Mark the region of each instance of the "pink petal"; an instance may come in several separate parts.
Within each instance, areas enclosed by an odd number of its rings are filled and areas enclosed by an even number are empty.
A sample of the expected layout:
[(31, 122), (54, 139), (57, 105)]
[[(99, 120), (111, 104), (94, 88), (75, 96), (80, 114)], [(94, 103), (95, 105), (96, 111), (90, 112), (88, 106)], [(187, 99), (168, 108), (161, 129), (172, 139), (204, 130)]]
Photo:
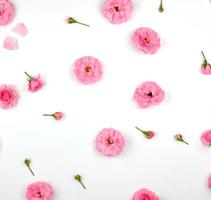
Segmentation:
[(11, 30), (14, 32), (18, 34), (23, 37), (27, 35), (28, 33), (28, 31), (26, 27), (23, 23), (19, 23)]
[(9, 36), (7, 36), (4, 41), (3, 46), (4, 48), (10, 50), (14, 50), (18, 48), (17, 39)]

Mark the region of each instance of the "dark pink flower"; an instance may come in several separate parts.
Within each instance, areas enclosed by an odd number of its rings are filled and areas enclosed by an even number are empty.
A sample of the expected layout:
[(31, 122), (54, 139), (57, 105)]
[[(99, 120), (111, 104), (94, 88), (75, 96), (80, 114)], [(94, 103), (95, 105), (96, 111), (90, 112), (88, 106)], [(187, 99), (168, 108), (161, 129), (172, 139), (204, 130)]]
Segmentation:
[(211, 146), (211, 130), (206, 130), (208, 131), (205, 131), (202, 133), (201, 140), (204, 145)]
[(64, 118), (64, 113), (60, 112), (56, 112), (52, 114), (43, 114), (43, 116), (48, 116), (52, 117), (56, 120), (60, 120)]
[(4, 39), (3, 47), (8, 50), (14, 50), (18, 49), (18, 46), (17, 39), (9, 36), (5, 36), (7, 37)]
[(189, 145), (189, 143), (185, 141), (182, 135), (180, 134), (176, 134), (175, 137), (176, 140), (186, 144)]
[(100, 131), (96, 138), (96, 146), (97, 150), (103, 154), (103, 155), (108, 156), (115, 156), (121, 153), (125, 145), (125, 141), (124, 138), (120, 132), (112, 128), (104, 128), (104, 129)]
[(18, 34), (23, 37), (27, 35), (28, 33), (28, 31), (26, 27), (23, 23), (19, 23), (11, 30), (14, 32)]
[(146, 138), (150, 139), (154, 137), (155, 136), (155, 132), (151, 131), (146, 131), (141, 129), (137, 127), (135, 127), (136, 129), (143, 133)]
[(26, 195), (26, 199), (29, 200), (33, 200), (37, 199), (42, 200), (52, 200), (53, 193), (53, 189), (52, 188), (48, 183), (44, 182), (37, 182), (30, 184), (27, 188)]
[(165, 94), (163, 90), (162, 90), (158, 84), (152, 81), (148, 81), (143, 83), (135, 90), (134, 95), (133, 97), (140, 107), (145, 108), (146, 108), (152, 105), (156, 105), (160, 104), (163, 100), (165, 96)]
[(128, 21), (131, 15), (133, 8), (133, 4), (131, 0), (106, 0), (106, 1), (103, 6), (102, 12), (105, 17), (112, 23), (115, 24), (119, 24)]
[(144, 27), (136, 29), (132, 36), (132, 39), (134, 43), (137, 48), (138, 49), (142, 51), (147, 54), (153, 54), (157, 52), (160, 47), (160, 39), (159, 35), (155, 31), (150, 28)]
[(6, 25), (11, 22), (13, 18), (15, 13), (15, 9), (12, 3), (8, 0), (0, 0), (0, 25)]
[(0, 107), (3, 109), (8, 109), (13, 107), (17, 104), (19, 97), (19, 95), (15, 87), (11, 85), (0, 85)]
[(201, 70), (203, 74), (207, 74), (205, 75), (211, 74), (211, 66), (209, 62), (207, 60), (205, 56), (203, 51), (201, 52), (203, 57), (203, 62), (201, 66)]
[(159, 200), (159, 197), (153, 192), (147, 189), (143, 188), (143, 189), (138, 190), (134, 195), (132, 199), (133, 200)]
[(41, 89), (44, 85), (45, 84), (43, 80), (41, 79), (40, 75), (39, 75), (35, 77), (32, 76), (25, 72), (26, 76), (27, 74), (28, 82), (29, 82), (28, 85), (28, 90), (31, 92), (36, 92)]
[(90, 56), (86, 56), (80, 58), (75, 61), (75, 65), (74, 72), (77, 79), (83, 84), (91, 84), (96, 82), (101, 78), (102, 74), (102, 65), (100, 61), (96, 58)]

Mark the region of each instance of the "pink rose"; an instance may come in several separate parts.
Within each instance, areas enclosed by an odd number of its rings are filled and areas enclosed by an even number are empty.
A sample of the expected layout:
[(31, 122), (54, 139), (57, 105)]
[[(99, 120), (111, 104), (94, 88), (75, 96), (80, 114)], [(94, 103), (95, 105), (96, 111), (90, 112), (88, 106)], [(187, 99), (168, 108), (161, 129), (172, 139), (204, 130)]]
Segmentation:
[(144, 28), (140, 28), (136, 29), (132, 36), (132, 39), (134, 43), (137, 48), (138, 49), (142, 51), (147, 54), (154, 54), (160, 47), (160, 38), (158, 34), (153, 30), (151, 28), (143, 27)]
[(103, 155), (108, 156), (115, 156), (121, 153), (125, 145), (125, 141), (124, 138), (120, 132), (114, 129), (110, 128), (104, 128), (104, 129), (100, 131), (96, 138), (96, 146), (97, 150), (103, 154)]
[(17, 104), (19, 97), (18, 93), (14, 86), (10, 85), (0, 85), (0, 107), (3, 109), (8, 109), (13, 107)]
[(56, 112), (52, 114), (43, 114), (43, 116), (48, 116), (52, 117), (56, 120), (60, 120), (64, 118), (64, 113), (60, 112)]
[(203, 74), (207, 74), (205, 75), (211, 74), (211, 66), (209, 62), (207, 60), (205, 56), (203, 51), (201, 51), (203, 58), (203, 62), (201, 66), (201, 70)]
[(15, 10), (15, 9), (12, 3), (8, 0), (0, 0), (0, 25), (6, 25), (11, 22), (14, 16)]
[(158, 195), (157, 197), (155, 193), (147, 189), (143, 188), (143, 189), (138, 190), (134, 195), (132, 199), (133, 200), (159, 200), (159, 199)]
[(189, 145), (189, 143), (185, 141), (182, 135), (180, 134), (176, 134), (175, 137), (176, 140), (178, 141), (186, 144)]
[(136, 129), (143, 133), (146, 138), (151, 139), (156, 135), (155, 132), (151, 131), (146, 131), (141, 129), (137, 127), (135, 127)]
[(28, 78), (28, 83), (29, 81), (28, 86), (28, 90), (31, 92), (35, 92), (39, 90), (43, 87), (45, 83), (44, 82), (41, 78), (40, 75), (36, 77), (33, 77), (29, 75), (29, 74), (25, 72), (25, 74), (26, 74)]
[(204, 145), (211, 146), (211, 130), (206, 130), (208, 131), (205, 131), (202, 133), (201, 140)]
[(211, 174), (208, 178), (208, 187), (211, 188)]
[(115, 24), (119, 24), (128, 21), (132, 12), (133, 8), (133, 4), (131, 0), (108, 0), (104, 3), (103, 7), (102, 12), (105, 17), (112, 23)]
[(152, 81), (148, 81), (143, 83), (135, 90), (134, 94), (134, 98), (136, 102), (137, 102), (140, 107), (145, 108), (146, 108), (152, 105), (157, 105), (161, 103), (159, 102), (162, 102), (165, 96), (165, 94), (163, 90), (158, 85), (158, 84)]
[(80, 58), (75, 61), (75, 65), (74, 72), (77, 79), (83, 84), (91, 84), (96, 82), (101, 78), (102, 74), (102, 65), (100, 61), (96, 58), (90, 56), (86, 56)]
[(52, 199), (53, 191), (52, 187), (47, 183), (45, 182), (37, 182), (30, 184), (27, 188), (26, 195), (26, 199), (29, 200), (50, 200)]

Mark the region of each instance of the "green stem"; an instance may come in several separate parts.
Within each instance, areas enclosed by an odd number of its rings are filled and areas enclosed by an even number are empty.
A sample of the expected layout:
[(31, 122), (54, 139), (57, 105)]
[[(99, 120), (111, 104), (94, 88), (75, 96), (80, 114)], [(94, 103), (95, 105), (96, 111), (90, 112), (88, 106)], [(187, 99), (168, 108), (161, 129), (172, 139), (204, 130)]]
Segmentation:
[(147, 132), (137, 127), (135, 127), (136, 129), (140, 131), (145, 135), (147, 135)]
[(24, 72), (29, 79), (29, 81), (33, 79), (32, 75), (31, 77), (27, 72)]
[(180, 141), (188, 145), (190, 144), (183, 140)]
[(52, 116), (53, 118), (54, 114), (43, 114), (43, 116)]
[(85, 190), (86, 188), (82, 181), (79, 181), (79, 182), (82, 186)]
[(34, 173), (30, 167), (31, 166), (27, 166), (33, 176), (35, 176), (35, 174)]
[(78, 21), (74, 22), (88, 27), (90, 26), (90, 25), (83, 23), (82, 23)]
[(159, 12), (163, 12), (164, 11), (163, 4), (163, 0), (161, 0), (160, 3), (159, 8)]
[(201, 51), (201, 53), (204, 59), (204, 62), (207, 62), (207, 60), (205, 56), (203, 51)]

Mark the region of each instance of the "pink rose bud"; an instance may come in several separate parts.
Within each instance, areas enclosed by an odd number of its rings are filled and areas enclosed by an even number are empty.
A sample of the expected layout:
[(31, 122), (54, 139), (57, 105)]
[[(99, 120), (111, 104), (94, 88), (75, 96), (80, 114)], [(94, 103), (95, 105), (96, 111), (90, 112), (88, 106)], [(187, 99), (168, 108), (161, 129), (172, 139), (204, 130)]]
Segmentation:
[(74, 176), (74, 179), (79, 182), (84, 189), (86, 189), (85, 185), (83, 184), (81, 176), (77, 174), (77, 175)]
[(144, 134), (146, 138), (150, 139), (154, 137), (155, 135), (156, 134), (152, 131), (145, 131), (137, 127), (135, 127), (135, 128)]
[(43, 87), (45, 83), (44, 82), (40, 77), (40, 75), (39, 75), (36, 77), (34, 77), (30, 75), (26, 72), (24, 73), (27, 75), (28, 81), (29, 82), (28, 85), (28, 90), (31, 92), (35, 92), (39, 90)]
[(152, 191), (145, 188), (144, 188), (142, 189), (141, 189), (136, 192), (135, 193), (133, 196), (132, 200), (160, 200), (160, 198), (153, 192)]
[(211, 130), (206, 130), (208, 131), (205, 131), (202, 133), (201, 140), (203, 144), (211, 147)]
[(201, 51), (203, 58), (203, 62), (201, 68), (202, 73), (207, 75), (210, 74), (211, 74), (211, 66), (209, 62), (208, 64), (208, 62), (203, 52), (204, 51)]
[(74, 23), (83, 25), (89, 27), (89, 25), (84, 23), (82, 23), (78, 21), (72, 17), (68, 17), (66, 21), (67, 21), (68, 24), (74, 24)]
[(211, 188), (211, 174), (208, 178), (208, 187)]
[(63, 119), (64, 115), (64, 113), (60, 112), (56, 112), (52, 114), (43, 114), (43, 116), (48, 116), (52, 117), (56, 120), (60, 120)]
[(176, 134), (175, 137), (176, 140), (184, 143), (188, 145), (190, 144), (188, 143), (184, 140), (182, 135), (180, 134)]

